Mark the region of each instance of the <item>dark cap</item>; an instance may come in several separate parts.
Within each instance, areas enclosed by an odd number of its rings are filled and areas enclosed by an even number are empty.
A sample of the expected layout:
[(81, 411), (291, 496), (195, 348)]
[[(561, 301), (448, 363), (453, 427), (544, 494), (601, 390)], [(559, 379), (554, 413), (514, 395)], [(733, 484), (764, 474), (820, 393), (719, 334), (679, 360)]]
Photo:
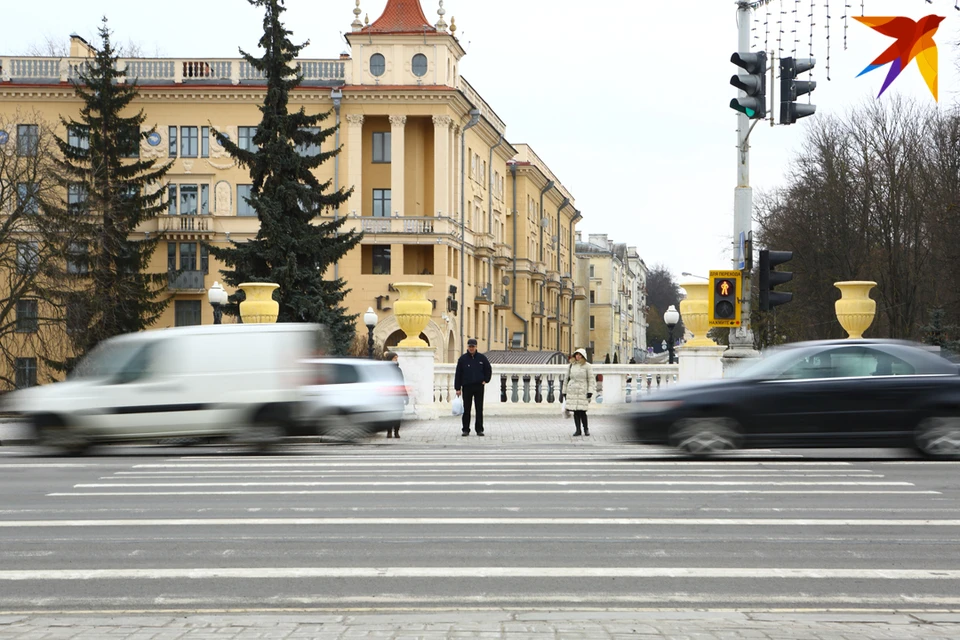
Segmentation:
[(472, 339), (468, 339), (467, 344), (468, 348), (470, 346), (474, 346), (474, 348), (478, 344), (476, 339), (470, 338)]

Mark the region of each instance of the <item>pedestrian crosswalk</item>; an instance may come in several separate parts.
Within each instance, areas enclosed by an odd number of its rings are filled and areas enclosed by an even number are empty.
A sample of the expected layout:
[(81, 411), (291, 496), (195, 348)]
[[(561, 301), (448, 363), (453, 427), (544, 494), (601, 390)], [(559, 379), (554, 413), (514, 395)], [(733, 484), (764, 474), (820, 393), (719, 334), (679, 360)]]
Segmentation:
[(0, 610), (35, 607), (107, 606), (147, 608), (176, 601), (177, 606), (304, 607), (599, 606), (822, 606), (960, 608), (960, 521), (955, 510), (960, 464), (911, 461), (808, 459), (760, 451), (719, 460), (684, 460), (662, 450), (611, 446), (432, 447), (408, 443), (401, 446), (302, 446), (274, 455), (241, 455), (230, 449), (183, 450), (172, 455), (109, 456), (70, 461), (24, 457), (0, 459), (0, 474), (36, 492), (25, 499), (0, 498)]

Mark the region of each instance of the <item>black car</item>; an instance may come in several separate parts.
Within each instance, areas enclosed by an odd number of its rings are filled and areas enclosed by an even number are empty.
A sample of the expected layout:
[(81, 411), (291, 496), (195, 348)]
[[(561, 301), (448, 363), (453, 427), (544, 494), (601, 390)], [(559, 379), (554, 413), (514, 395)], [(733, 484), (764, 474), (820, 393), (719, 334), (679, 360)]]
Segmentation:
[(708, 455), (740, 448), (838, 447), (915, 447), (931, 458), (960, 458), (960, 368), (926, 346), (908, 342), (871, 340), (834, 340), (798, 343), (772, 350), (720, 380), (674, 387), (635, 404), (629, 421), (636, 440), (642, 443), (674, 446), (692, 455)]

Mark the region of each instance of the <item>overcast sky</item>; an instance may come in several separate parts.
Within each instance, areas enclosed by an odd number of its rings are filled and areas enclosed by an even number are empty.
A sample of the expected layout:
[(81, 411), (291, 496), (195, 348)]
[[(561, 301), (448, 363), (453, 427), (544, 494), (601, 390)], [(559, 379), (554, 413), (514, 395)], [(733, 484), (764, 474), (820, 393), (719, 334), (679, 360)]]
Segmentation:
[[(607, 233), (614, 241), (636, 246), (649, 267), (664, 263), (680, 281), (683, 270), (698, 274), (730, 267), (733, 226), (733, 194), (736, 181), (736, 115), (727, 105), (737, 93), (728, 80), (738, 69), (728, 61), (737, 46), (736, 4), (731, 0), (676, 0), (667, 5), (649, 0), (574, 1), (570, 0), (446, 0), (447, 20), (456, 17), (457, 35), (468, 53), (460, 70), (506, 123), (509, 141), (530, 144), (572, 193), (585, 217), (579, 226), (583, 233)], [(101, 16), (107, 16), (116, 43), (138, 43), (145, 55), (235, 57), (239, 46), (256, 55), (263, 13), (243, 0), (165, 0), (160, 6), (125, 0), (34, 0), (4, 3), (4, 23), (18, 27), (4, 31), (0, 55), (21, 55), (49, 40), (64, 42), (75, 32), (94, 43)], [(877, 98), (887, 67), (856, 79), (856, 75), (894, 41), (849, 18), (844, 30), (844, 3), (851, 4), (850, 15), (861, 15), (860, 3), (847, 0), (777, 0), (755, 13), (754, 49), (781, 49), (791, 56), (797, 32), (797, 57), (810, 57), (810, 12), (814, 12), (813, 42), (816, 115), (789, 126), (758, 125), (751, 137), (751, 182), (756, 190), (770, 190), (781, 184), (802, 141), (805, 127), (822, 114), (846, 114), (852, 106)], [(287, 0), (286, 24), (297, 41), (310, 41), (303, 58), (332, 58), (349, 49), (341, 34), (350, 30), (354, 0)], [(940, 53), (940, 107), (948, 107), (958, 100), (956, 61), (960, 14), (952, 0), (863, 0), (866, 15), (919, 18), (932, 13), (946, 17), (936, 37)], [(880, 99), (900, 93), (934, 104), (914, 61)], [(387, 0), (361, 0), (361, 9), (373, 21), (379, 16)], [(420, 0), (429, 21), (436, 22), (438, 0)], [(827, 25), (825, 4), (830, 3), (830, 78), (827, 82)]]

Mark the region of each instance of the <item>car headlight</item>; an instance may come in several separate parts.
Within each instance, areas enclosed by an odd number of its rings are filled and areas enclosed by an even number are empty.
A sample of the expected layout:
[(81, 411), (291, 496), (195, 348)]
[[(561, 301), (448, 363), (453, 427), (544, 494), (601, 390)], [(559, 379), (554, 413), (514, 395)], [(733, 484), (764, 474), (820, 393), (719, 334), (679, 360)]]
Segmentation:
[(641, 413), (659, 413), (671, 410), (679, 407), (683, 404), (682, 401), (644, 401), (636, 404), (636, 410)]

